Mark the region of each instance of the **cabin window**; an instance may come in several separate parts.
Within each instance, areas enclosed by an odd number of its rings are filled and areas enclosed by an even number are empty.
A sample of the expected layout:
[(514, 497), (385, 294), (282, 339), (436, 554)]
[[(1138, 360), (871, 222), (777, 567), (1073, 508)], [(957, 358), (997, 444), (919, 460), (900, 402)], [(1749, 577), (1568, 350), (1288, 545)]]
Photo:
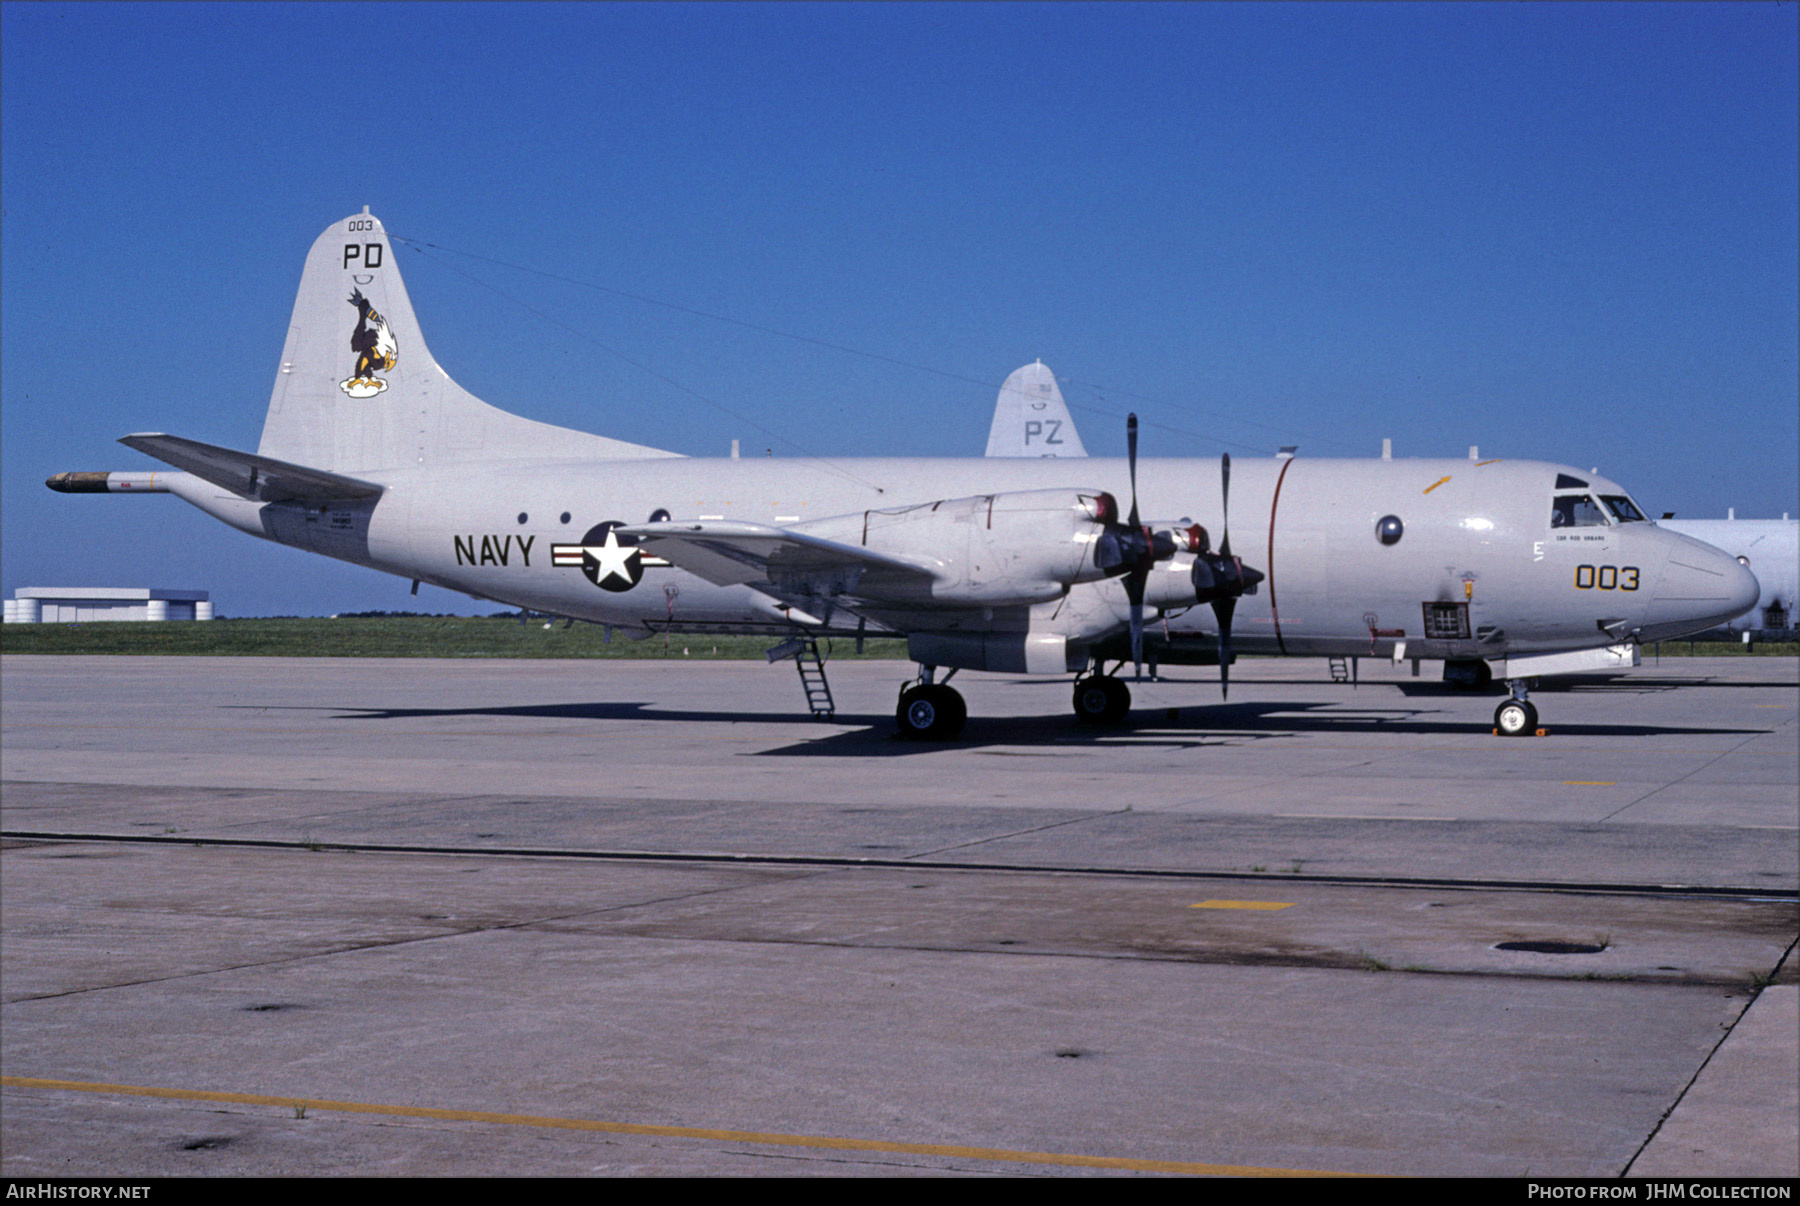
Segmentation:
[(1646, 521), (1646, 517), (1626, 495), (1602, 495), (1601, 499), (1611, 512), (1615, 520), (1620, 523)]
[(1558, 495), (1554, 498), (1550, 526), (1554, 528), (1569, 527), (1606, 526), (1607, 522), (1604, 513), (1591, 497), (1585, 494)]

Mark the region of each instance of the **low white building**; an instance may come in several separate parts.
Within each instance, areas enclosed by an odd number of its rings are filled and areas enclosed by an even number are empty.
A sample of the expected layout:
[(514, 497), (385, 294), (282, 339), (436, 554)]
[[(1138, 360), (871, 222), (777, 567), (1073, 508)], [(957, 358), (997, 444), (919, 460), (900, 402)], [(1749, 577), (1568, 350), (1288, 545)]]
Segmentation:
[(214, 618), (208, 591), (142, 588), (39, 588), (17, 588), (14, 598), (4, 600), (5, 623), (57, 623), (123, 621), (208, 620)]

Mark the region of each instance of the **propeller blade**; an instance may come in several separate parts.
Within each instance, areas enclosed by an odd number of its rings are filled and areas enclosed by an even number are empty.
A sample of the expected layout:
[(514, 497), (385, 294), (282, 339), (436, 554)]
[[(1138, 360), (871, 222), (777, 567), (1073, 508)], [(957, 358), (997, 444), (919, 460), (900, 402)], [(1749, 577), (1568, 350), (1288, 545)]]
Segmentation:
[[(1134, 666), (1134, 681), (1141, 681), (1143, 621), (1143, 602), (1148, 568), (1141, 562), (1132, 568), (1126, 576), (1124, 584), (1130, 605), (1129, 621), (1132, 659)], [(1138, 438), (1138, 421), (1136, 413), (1128, 413), (1127, 426), (1128, 462), (1132, 500), (1128, 523), (1135, 539), (1142, 535), (1138, 502), (1136, 473)]]
[[(1127, 578), (1127, 589), (1130, 600), (1130, 628), (1131, 650), (1134, 667), (1134, 681), (1141, 681), (1142, 657), (1142, 645), (1144, 625), (1143, 586), (1135, 574)], [(1131, 589), (1135, 583), (1136, 589)]]
[(1232, 617), (1235, 610), (1235, 598), (1227, 597), (1214, 602), (1213, 606), (1219, 622), (1219, 651), (1222, 693), (1223, 698), (1228, 700), (1229, 690), (1229, 672), (1231, 660), (1230, 634)]
[(1221, 463), (1221, 535), (1220, 554), (1226, 558), (1230, 557), (1228, 510), (1230, 469), (1230, 458), (1228, 453), (1223, 453)]
[[(1221, 455), (1221, 539), (1219, 553), (1222, 571), (1228, 565), (1236, 572), (1230, 575), (1230, 580), (1240, 594), (1243, 588), (1241, 565), (1232, 557), (1229, 540), (1229, 505), (1230, 459), (1228, 452)], [(1236, 603), (1236, 594), (1229, 594), (1214, 601), (1213, 606), (1219, 625), (1219, 646), (1222, 698), (1229, 699), (1229, 674), (1232, 654), (1230, 642), (1231, 625)]]
[(1128, 414), (1127, 427), (1128, 461), (1132, 499), (1128, 525), (1135, 530), (1140, 526), (1137, 493), (1136, 473), (1138, 434), (1138, 418), (1133, 412)]

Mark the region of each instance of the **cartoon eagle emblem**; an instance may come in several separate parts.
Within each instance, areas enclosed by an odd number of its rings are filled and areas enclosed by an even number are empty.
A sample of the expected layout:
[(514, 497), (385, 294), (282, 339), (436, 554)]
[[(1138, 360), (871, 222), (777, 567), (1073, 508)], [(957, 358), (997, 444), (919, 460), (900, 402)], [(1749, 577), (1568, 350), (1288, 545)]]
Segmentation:
[(359, 320), (350, 342), (358, 357), (352, 377), (340, 383), (340, 388), (352, 398), (361, 399), (375, 397), (388, 388), (388, 382), (375, 376), (375, 372), (391, 370), (397, 364), (397, 342), (387, 322), (357, 288), (348, 301), (359, 310)]

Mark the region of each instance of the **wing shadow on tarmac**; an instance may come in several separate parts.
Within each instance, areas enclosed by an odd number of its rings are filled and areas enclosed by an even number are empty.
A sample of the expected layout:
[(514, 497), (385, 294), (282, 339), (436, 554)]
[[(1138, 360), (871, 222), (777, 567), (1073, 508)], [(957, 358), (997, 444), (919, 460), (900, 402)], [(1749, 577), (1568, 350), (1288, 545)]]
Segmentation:
[[(960, 737), (948, 743), (902, 741), (892, 737), (892, 721), (882, 717), (866, 731), (842, 733), (760, 752), (758, 756), (909, 755), (984, 746), (1035, 747), (1048, 751), (1060, 747), (1186, 747), (1225, 746), (1311, 734), (1344, 735), (1398, 734), (1448, 736), (1491, 733), (1491, 725), (1423, 708), (1355, 708), (1351, 705), (1315, 702), (1287, 703), (1266, 702), (1206, 705), (1170, 709), (1146, 708), (1134, 711), (1124, 724), (1114, 729), (1090, 729), (1069, 718), (972, 716)], [(1768, 729), (1721, 726), (1684, 726), (1564, 722), (1552, 717), (1544, 721), (1551, 737), (1637, 737), (1661, 735), (1762, 735)]]
[[(1533, 694), (1556, 693), (1654, 694), (1700, 687), (1734, 689), (1762, 689), (1771, 688), (1793, 691), (1800, 682), (1740, 682), (1724, 681), (1710, 677), (1682, 678), (1619, 674), (1597, 674), (1546, 677), (1538, 680), (1531, 690)], [(1508, 693), (1504, 683), (1497, 680), (1482, 687), (1473, 689), (1435, 680), (1404, 680), (1399, 682), (1379, 681), (1369, 684), (1377, 688), (1396, 687), (1408, 698), (1453, 697), (1503, 697)]]
[[(825, 724), (797, 711), (689, 710), (629, 701), (449, 708), (271, 707), (264, 705), (226, 705), (233, 708), (327, 712), (333, 720), (381, 721), (476, 717), (501, 719), (745, 723), (785, 726), (796, 736), (792, 744), (754, 752), (758, 757), (914, 756), (981, 746), (1032, 747), (1050, 751), (1060, 747), (1087, 748), (1108, 746), (1198, 748), (1314, 734), (1349, 735), (1393, 734), (1451, 736), (1489, 732), (1489, 723), (1427, 707), (1355, 707), (1355, 701), (1263, 701), (1138, 709), (1118, 728), (1100, 729), (1083, 726), (1071, 716), (973, 716), (958, 739), (947, 743), (898, 740), (889, 714), (841, 714)], [(1638, 737), (1662, 735), (1761, 735), (1768, 729), (1730, 726), (1586, 723), (1549, 716), (1544, 719), (1552, 737)]]
[[(791, 720), (796, 726), (814, 724), (811, 717), (789, 711), (770, 712), (738, 711), (659, 710), (644, 701), (599, 701), (595, 702), (451, 708), (376, 708), (345, 704), (301, 706), (265, 705), (223, 705), (227, 707), (253, 711), (293, 711), (331, 713), (329, 719), (382, 721), (479, 716), (502, 718), (591, 720), (660, 720), (775, 723)], [(861, 723), (871, 718), (860, 717), (839, 723)]]

